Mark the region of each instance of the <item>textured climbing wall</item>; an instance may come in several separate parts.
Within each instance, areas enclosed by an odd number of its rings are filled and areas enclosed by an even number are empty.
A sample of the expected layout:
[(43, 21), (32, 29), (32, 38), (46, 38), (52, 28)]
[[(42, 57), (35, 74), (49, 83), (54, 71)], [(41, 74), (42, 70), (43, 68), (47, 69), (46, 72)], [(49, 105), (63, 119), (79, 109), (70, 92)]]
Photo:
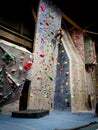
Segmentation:
[(67, 29), (66, 31), (65, 29), (63, 38), (62, 40), (65, 50), (67, 53), (70, 60), (70, 69), (69, 67), (70, 73), (70, 87), (69, 85), (70, 89), (70, 94), (71, 102), (70, 107), (71, 105), (71, 111), (74, 112), (82, 111), (86, 109), (85, 105), (86, 97), (86, 93), (87, 89), (86, 91), (85, 78), (86, 78), (85, 75), (85, 66), (79, 54), (77, 49), (74, 44), (68, 32), (67, 33)]
[(54, 101), (55, 80), (56, 74), (57, 48), (57, 43), (53, 44), (52, 41), (53, 38), (54, 40), (54, 36), (57, 31), (56, 30), (60, 29), (61, 25), (61, 12), (54, 4), (47, 0), (40, 0), (38, 12), (38, 19), (36, 27), (35, 42), (34, 57), (33, 74), (31, 86), (29, 93), (29, 97), (28, 108), (31, 109), (53, 109)]
[(96, 61), (97, 59), (97, 64), (95, 69), (95, 73), (96, 77), (95, 79), (96, 83), (95, 87), (96, 86), (95, 90), (96, 92), (95, 96), (97, 97), (98, 95), (98, 50), (96, 48), (96, 59), (97, 57)]
[[(87, 72), (89, 71), (86, 71), (86, 83), (87, 91), (87, 95), (91, 95), (91, 100), (92, 108), (94, 109), (95, 108), (96, 100), (97, 91), (96, 90), (96, 80), (95, 69), (94, 67), (93, 71), (91, 67), (91, 71)], [(88, 103), (87, 106), (89, 109)], [(86, 101), (87, 101), (87, 100), (86, 99)]]
[(57, 67), (56, 82), (55, 90), (54, 101), (54, 109), (59, 110), (70, 110), (71, 108), (71, 103), (70, 88), (70, 69), (69, 71), (70, 65), (69, 58), (64, 47), (62, 42), (60, 42), (58, 48), (58, 52)]
[[(32, 67), (33, 54), (28, 51), (25, 49), (3, 40), (0, 40), (0, 106), (2, 106), (2, 111), (3, 113), (7, 113), (11, 112), (15, 110), (19, 110), (19, 100), (24, 83), (25, 79), (29, 77), (28, 74), (30, 68), (26, 68), (26, 67), (30, 67), (31, 64)], [(28, 64), (29, 62), (30, 64)]]
[(84, 43), (84, 39), (83, 32), (82, 32), (78, 30), (73, 30), (75, 31), (71, 31), (71, 33), (70, 33), (74, 44), (77, 49), (77, 50), (81, 57), (84, 63), (85, 61), (85, 56)]
[(89, 38), (85, 38), (84, 41), (85, 45), (84, 43), (85, 49), (85, 64), (89, 64), (96, 65), (96, 58), (95, 47), (95, 43)]
[[(98, 96), (98, 65), (97, 63), (95, 70), (96, 74), (95, 72), (96, 76), (96, 92)], [(98, 64), (98, 51), (96, 49), (96, 56), (97, 60), (96, 58)]]
[(97, 64), (96, 55), (95, 47), (95, 43), (89, 38), (85, 38), (84, 41), (85, 45), (84, 43), (85, 49), (85, 57), (86, 71), (86, 83), (87, 91), (87, 95), (91, 95), (91, 98), (92, 108), (95, 108), (96, 96), (96, 79), (95, 68)]
[[(92, 104), (93, 109), (95, 106), (94, 107), (95, 101), (95, 94), (96, 96), (95, 91), (96, 91), (95, 86), (96, 86), (95, 83), (96, 83), (95, 76), (95, 68), (94, 70), (95, 66), (93, 69), (91, 65), (96, 65), (96, 60), (95, 45), (93, 41), (92, 42), (90, 38), (86, 39), (85, 38), (83, 35), (83, 32), (82, 32), (78, 30), (75, 30), (71, 32), (71, 36), (74, 44), (77, 49), (77, 52), (78, 50), (80, 57), (81, 55), (82, 61), (85, 63), (90, 65), (88, 67), (86, 64), (86, 69), (83, 71), (85, 71), (86, 79), (86, 83), (87, 95), (91, 94)], [(85, 101), (86, 103), (87, 101), (87, 97)], [(88, 105), (87, 106), (88, 108)]]

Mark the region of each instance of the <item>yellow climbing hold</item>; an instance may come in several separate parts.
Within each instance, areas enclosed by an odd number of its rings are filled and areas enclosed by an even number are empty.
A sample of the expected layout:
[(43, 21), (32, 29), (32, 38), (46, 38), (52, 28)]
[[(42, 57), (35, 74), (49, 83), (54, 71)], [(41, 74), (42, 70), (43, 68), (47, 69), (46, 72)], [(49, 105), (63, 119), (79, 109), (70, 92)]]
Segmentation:
[(67, 82), (65, 84), (67, 87), (69, 83)]
[(60, 64), (58, 61), (57, 65), (59, 66)]
[(65, 60), (64, 65), (68, 64), (67, 60), (66, 62)]
[(63, 50), (60, 52), (64, 53), (66, 51)]
[(33, 94), (28, 95), (32, 98), (33, 96)]
[(66, 97), (65, 102), (68, 102), (68, 99)]

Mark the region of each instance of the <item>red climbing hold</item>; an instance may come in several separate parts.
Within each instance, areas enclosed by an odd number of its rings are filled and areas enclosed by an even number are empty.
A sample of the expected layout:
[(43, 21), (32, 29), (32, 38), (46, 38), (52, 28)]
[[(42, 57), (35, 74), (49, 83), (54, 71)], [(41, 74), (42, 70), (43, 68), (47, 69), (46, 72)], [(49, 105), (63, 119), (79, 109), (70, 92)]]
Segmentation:
[(27, 70), (31, 68), (32, 64), (32, 62), (30, 61), (28, 61), (24, 63), (24, 68)]

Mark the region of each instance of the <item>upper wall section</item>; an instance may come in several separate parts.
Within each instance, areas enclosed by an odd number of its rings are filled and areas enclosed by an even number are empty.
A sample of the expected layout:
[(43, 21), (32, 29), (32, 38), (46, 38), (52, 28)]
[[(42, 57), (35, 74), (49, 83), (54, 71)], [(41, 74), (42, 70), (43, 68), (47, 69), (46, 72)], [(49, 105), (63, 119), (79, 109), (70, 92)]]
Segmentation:
[(37, 29), (36, 31), (37, 35), (39, 34), (41, 38), (41, 43), (43, 43), (42, 47), (40, 48), (43, 49), (45, 43), (48, 43), (44, 41), (46, 40), (51, 41), (54, 36), (56, 32), (61, 26), (61, 12), (54, 4), (47, 0), (40, 0), (39, 8), (38, 13)]
[(96, 65), (97, 61), (96, 63), (96, 56), (95, 47), (95, 43), (89, 38), (85, 38), (84, 41), (85, 45), (84, 43), (85, 47), (85, 64), (92, 65)]
[(75, 30), (71, 32), (71, 36), (74, 44), (83, 62), (85, 62), (85, 56), (84, 43), (84, 39), (83, 32), (82, 32), (79, 30)]

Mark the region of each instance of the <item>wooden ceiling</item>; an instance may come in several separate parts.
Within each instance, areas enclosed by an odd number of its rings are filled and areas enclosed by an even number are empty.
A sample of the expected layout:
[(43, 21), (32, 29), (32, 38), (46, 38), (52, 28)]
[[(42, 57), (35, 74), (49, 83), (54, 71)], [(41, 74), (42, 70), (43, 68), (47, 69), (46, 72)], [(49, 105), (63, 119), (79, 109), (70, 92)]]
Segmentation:
[[(86, 33), (90, 36), (91, 36), (93, 40), (95, 40), (96, 43), (98, 43), (98, 7), (97, 7), (98, 5), (96, 0), (91, 1), (89, 0), (50, 0), (55, 4), (56, 4), (67, 17), (70, 18), (70, 21), (75, 23), (78, 26), (84, 31), (86, 30)], [(15, 19), (22, 18), (27, 22), (32, 19), (32, 16), (31, 5), (35, 4), (33, 5), (35, 6), (36, 4), (34, 3), (36, 3), (40, 0), (11, 0), (7, 1), (5, 0), (1, 0), (0, 2), (1, 4), (0, 13), (4, 13), (10, 16), (17, 18)], [(67, 20), (66, 21), (68, 28), (69, 29), (74, 27), (74, 25)]]

